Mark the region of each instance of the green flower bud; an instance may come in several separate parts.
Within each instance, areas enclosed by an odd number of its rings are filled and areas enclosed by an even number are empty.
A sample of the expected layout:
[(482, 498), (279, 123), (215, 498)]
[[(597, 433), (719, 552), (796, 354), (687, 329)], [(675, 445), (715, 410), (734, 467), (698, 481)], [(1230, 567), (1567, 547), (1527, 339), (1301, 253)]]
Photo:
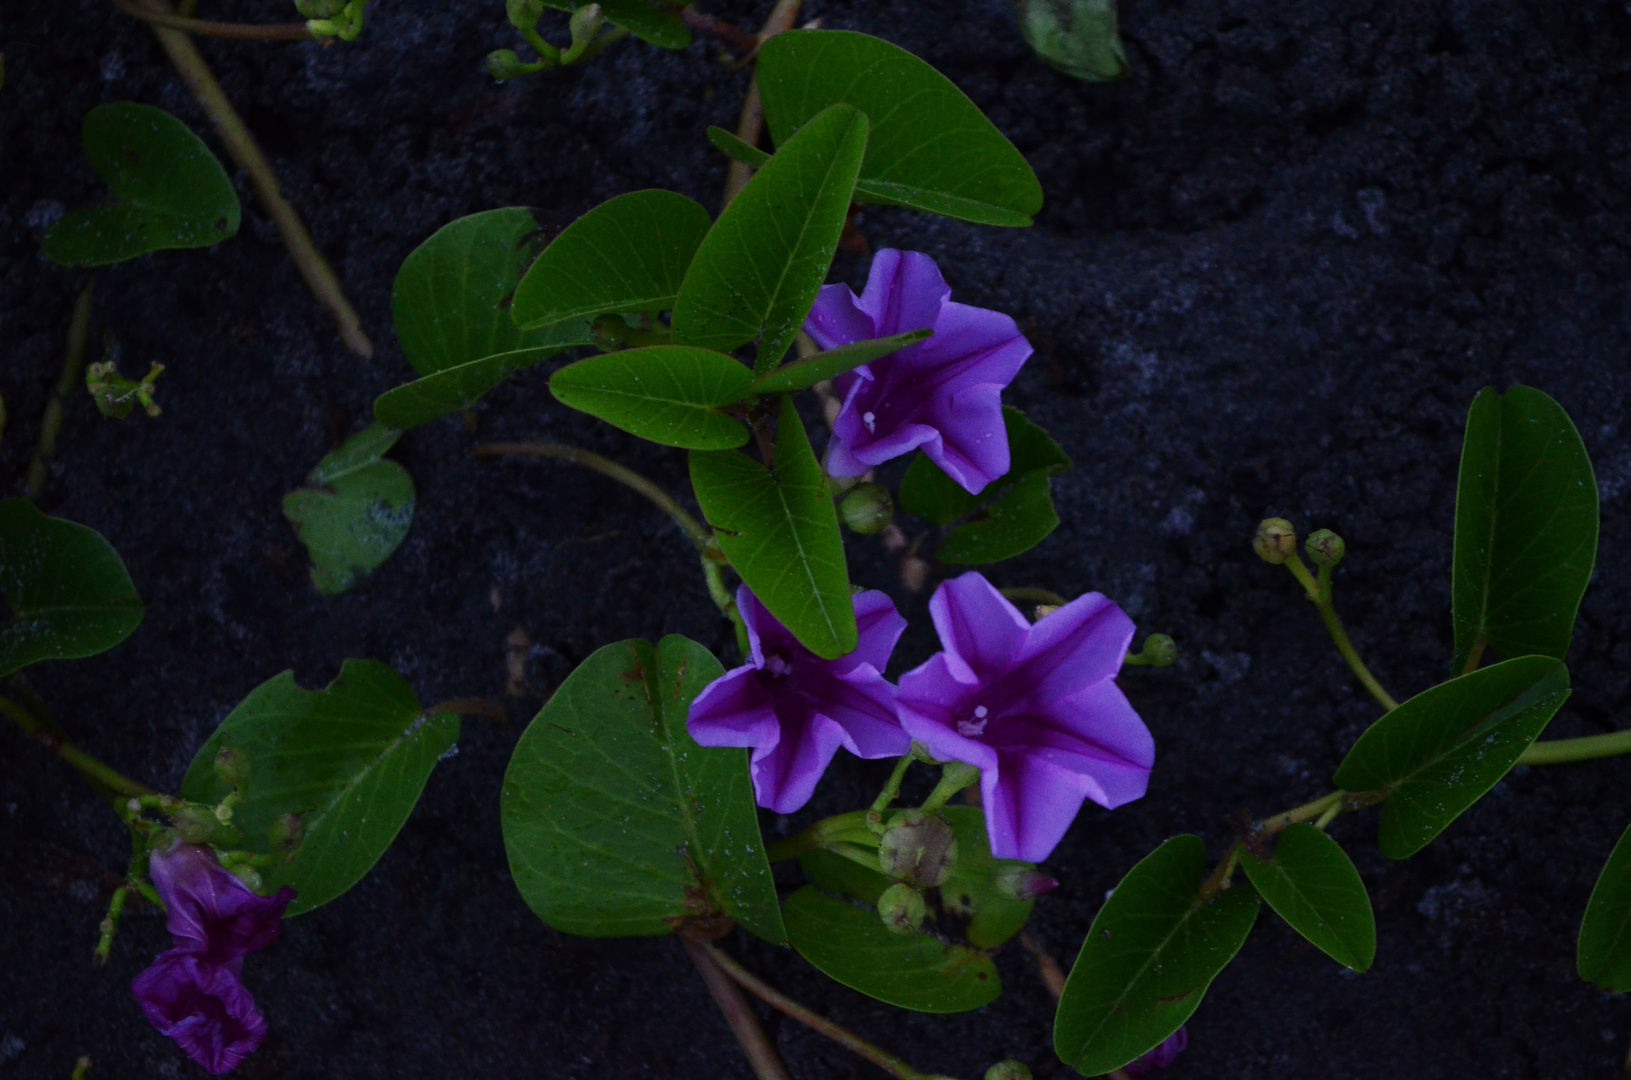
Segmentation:
[(1058, 887), (1059, 882), (1028, 864), (1017, 864), (1003, 867), (994, 875), (993, 883), (998, 891), (1004, 895), (1017, 900), (1032, 900)]
[(226, 746), (218, 754), (214, 762), (214, 771), (222, 783), (233, 789), (239, 788), (244, 783), (248, 768), (248, 761), (242, 751)]
[(518, 30), (533, 30), (543, 13), (544, 7), (542, 0), (506, 0), (506, 12), (510, 24)]
[(487, 71), (494, 80), (503, 81), (530, 72), (530, 65), (523, 64), (513, 50), (499, 49), (488, 54), (486, 62)]
[(897, 883), (887, 888), (880, 896), (877, 907), (881, 918), (887, 928), (897, 933), (909, 933), (919, 928), (927, 917), (927, 905), (922, 895), (909, 884)]
[(986, 1071), (984, 1080), (1032, 1080), (1033, 1075), (1030, 1069), (1023, 1063), (1016, 1060), (1010, 1059), (998, 1063), (992, 1066)]
[(884, 873), (900, 881), (923, 888), (939, 886), (955, 867), (958, 851), (957, 839), (951, 827), (938, 815), (919, 810), (905, 810), (893, 816), (880, 841), (879, 864)]
[(228, 868), (233, 875), (237, 877), (253, 892), (262, 893), (264, 889), (264, 882), (259, 872), (252, 866), (240, 863), (232, 865)]
[(1321, 567), (1335, 567), (1345, 556), (1345, 544), (1342, 538), (1329, 529), (1320, 529), (1311, 534), (1307, 539), (1305, 546), (1311, 560)]
[(845, 524), (854, 532), (865, 535), (871, 535), (881, 531), (891, 523), (893, 508), (892, 499), (887, 489), (877, 483), (864, 483), (857, 486), (846, 495), (839, 505), (840, 514)]
[(598, 35), (605, 22), (604, 13), (598, 3), (591, 3), (575, 11), (570, 18), (569, 27), (575, 50), (581, 43), (585, 45)]
[(1161, 667), (1169, 666), (1175, 662), (1177, 657), (1177, 648), (1174, 639), (1164, 634), (1151, 634), (1145, 640), (1142, 651), (1148, 665)]
[(201, 844), (210, 842), (222, 827), (215, 815), (213, 808), (190, 804), (185, 804), (169, 814), (171, 823), (183, 841), (190, 844)]
[(269, 828), (269, 838), (274, 849), (291, 850), (299, 846), (304, 836), (304, 827), (302, 818), (296, 814), (286, 814), (277, 818)]
[(301, 16), (307, 19), (331, 19), (341, 14), (345, 7), (346, 0), (294, 0), (294, 5)]
[(1296, 555), (1297, 535), (1292, 523), (1282, 518), (1270, 518), (1261, 522), (1253, 542), (1253, 549), (1260, 558), (1273, 565), (1280, 565)]

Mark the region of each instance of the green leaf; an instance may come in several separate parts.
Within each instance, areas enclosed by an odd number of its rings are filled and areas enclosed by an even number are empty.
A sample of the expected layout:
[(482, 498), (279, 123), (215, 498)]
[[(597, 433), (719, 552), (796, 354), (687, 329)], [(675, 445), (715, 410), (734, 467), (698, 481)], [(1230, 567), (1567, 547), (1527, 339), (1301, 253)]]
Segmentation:
[(873, 127), (856, 194), (866, 201), (906, 206), (987, 225), (1027, 226), (1042, 204), (1042, 188), (1024, 157), (952, 82), (918, 57), (878, 38), (847, 31), (798, 30), (776, 36), (761, 48), (756, 69), (766, 120), (778, 149), (823, 110), (840, 101), (865, 112)]
[(393, 286), (392, 303), (395, 330), (406, 360), (421, 377), (457, 368), (497, 354), (544, 347), (559, 348), (558, 335), (520, 330), (511, 319), (509, 307), (524, 273), (538, 254), (538, 225), (530, 209), (503, 208), (465, 216), (444, 225), (408, 255), (400, 267)]
[(1348, 791), (1388, 790), (1379, 839), (1380, 851), (1389, 858), (1404, 859), (1421, 849), (1500, 780), (1536, 738), (1569, 695), (1569, 675), (1563, 662), (1542, 655), (1509, 660), (1442, 683), (1404, 702), (1372, 725), (1353, 746), (1335, 774), (1335, 784)]
[(1537, 390), (1518, 385), (1502, 396), (1489, 387), (1480, 392), (1469, 411), (1457, 493), (1452, 598), (1456, 654), (1454, 672), (1464, 672), (1472, 652), (1485, 644), (1507, 659), (1531, 654), (1565, 658), (1581, 598), (1591, 576), (1598, 538), (1598, 494), (1589, 457), (1570, 418), (1554, 400)]
[(926, 1013), (953, 1013), (976, 1009), (998, 998), (1002, 984), (993, 963), (985, 953), (965, 946), (949, 945), (924, 932), (900, 934), (886, 928), (874, 907), (860, 905), (805, 886), (788, 898), (784, 913), (790, 944), (810, 963), (840, 983), (891, 1005)]
[(551, 392), (564, 404), (591, 414), (633, 434), (664, 445), (697, 450), (729, 450), (747, 443), (751, 433), (741, 421), (717, 410), (740, 401), (749, 393), (753, 378), (750, 369), (732, 357), (706, 349), (673, 345), (659, 345), (620, 351), (586, 358), (559, 370), (550, 380)]
[(1010, 558), (1029, 550), (1052, 533), (1059, 523), (1051, 495), (1051, 482), (1045, 472), (1035, 471), (1022, 475), (982, 516), (954, 530), (935, 552), (941, 562), (956, 564), (988, 564)]
[[(624, 28), (647, 43), (666, 49), (683, 49), (690, 45), (692, 38), (690, 31), (675, 11), (641, 0), (598, 0), (608, 22)], [(584, 4), (565, 0), (544, 0), (545, 5), (563, 11), (575, 11)]]
[(710, 125), (706, 130), (707, 137), (714, 146), (733, 160), (757, 169), (763, 167), (770, 159), (772, 155), (753, 146), (727, 130), (717, 126)]
[(1085, 1075), (1099, 1075), (1133, 1062), (1177, 1030), (1198, 1006), (1213, 979), (1241, 948), (1256, 918), (1259, 898), (1249, 884), (1222, 890), (1204, 902), (1199, 893), (1206, 867), (1205, 846), (1199, 837), (1186, 834), (1170, 839), (1135, 866), (1115, 889), (1095, 919), (1067, 981), (1055, 1019), (1054, 1046), (1061, 1059)]
[(751, 392), (758, 394), (799, 391), (932, 337), (932, 330), (925, 329), (884, 338), (859, 341), (815, 354), (775, 369), (755, 380)]
[(1012, 0), (1022, 33), (1034, 51), (1052, 67), (1082, 80), (1093, 82), (1112, 82), (1125, 77), (1130, 71), (1118, 31), (1116, 0)]
[(196, 802), (217, 803), (229, 793), (212, 766), (222, 748), (241, 753), (248, 769), (232, 822), (243, 831), (250, 850), (269, 851), (268, 829), (284, 814), (300, 815), (305, 833), (291, 860), (264, 874), (268, 887), (293, 886), (299, 894), (287, 913), (297, 915), (333, 900), (358, 882), (384, 853), (409, 816), (439, 758), (453, 746), (461, 729), (457, 714), (425, 714), (411, 685), (389, 666), (372, 660), (347, 660), (337, 678), (323, 691), (304, 691), (287, 671), (258, 686), (233, 710), (195, 756), (182, 783), (181, 795)]
[(994, 501), (1012, 485), (1029, 473), (1040, 471), (1049, 476), (1071, 466), (1071, 460), (1051, 437), (1016, 408), (1005, 405), (1003, 412), (1011, 459), (1009, 472), (976, 495), (970, 493), (920, 452), (911, 463), (900, 487), (900, 504), (911, 513), (940, 525), (946, 525), (973, 512), (980, 504)]
[(520, 738), (505, 775), (501, 801), (503, 831), (512, 874), (525, 901), (549, 925), (567, 932), (598, 937), (655, 935), (673, 932), (684, 919), (723, 912), (766, 941), (787, 941), (758, 824), (745, 751), (698, 746), (685, 729), (690, 701), (724, 672), (719, 662), (700, 645), (673, 634), (655, 645), (637, 639), (606, 646), (591, 655), (558, 689)]
[(779, 362), (803, 324), (833, 260), (867, 142), (868, 119), (849, 106), (836, 105), (813, 118), (749, 182), (723, 212), (698, 249), (675, 302), (673, 320), (674, 342), (729, 351), (760, 338), (757, 365), (762, 374)]
[(236, 234), (240, 223), (240, 205), (223, 167), (201, 140), (179, 120), (158, 108), (129, 102), (119, 102), (93, 107), (83, 121), (84, 152), (94, 170), (109, 185), (112, 203), (71, 211), (46, 231), (41, 252), (52, 261), (65, 266), (100, 266), (124, 261), (152, 251), (210, 246)]
[(400, 429), (416, 427), (470, 407), (510, 376), (552, 357), (568, 348), (591, 343), (588, 322), (580, 320), (550, 327), (541, 332), (562, 342), (557, 345), (528, 348), (492, 355), (441, 371), (392, 389), (375, 399), (374, 419), (384, 426)]
[(415, 491), (411, 478), (399, 464), (381, 458), (399, 438), (402, 432), (376, 423), (353, 437), (336, 450), (325, 456), (307, 477), (305, 486), (285, 496), (282, 508), (312, 558), (312, 580), (318, 591), (331, 596), (345, 591), (386, 561), (406, 536), (414, 513)]
[(902, 508), (937, 525), (946, 525), (973, 512), (982, 502), (981, 496), (969, 492), (936, 465), (921, 450), (912, 460), (900, 485), (899, 500)]
[(537, 259), (516, 290), (511, 316), (520, 327), (536, 327), (605, 314), (670, 310), (689, 266), (712, 222), (705, 208), (687, 197), (664, 190), (642, 190), (619, 196), (595, 207), (564, 229)]
[(1278, 836), (1272, 859), (1264, 860), (1246, 849), (1240, 858), (1246, 873), (1262, 897), (1290, 926), (1339, 963), (1362, 973), (1372, 965), (1376, 948), (1376, 930), (1368, 893), (1354, 865), (1339, 845), (1323, 832), (1309, 823), (1294, 823)]
[(1631, 990), (1631, 828), (1628, 828), (1614, 848), (1593, 889), (1580, 929), (1577, 953), (1577, 966), (1581, 977), (1610, 993), (1621, 993)]
[(773, 471), (743, 453), (732, 451), (693, 451), (689, 460), (694, 493), (707, 520), (716, 530), (720, 546), (746, 584), (773, 615), (815, 654), (830, 659), (852, 652), (857, 646), (857, 632), (843, 546), (828, 481), (815, 457), (790, 396), (782, 396)]
[(119, 555), (99, 533), (85, 526), (45, 515), (25, 498), (0, 499), (0, 595), (4, 601), (0, 623), (0, 679), (42, 660), (81, 658), (107, 651), (128, 637), (143, 619), (143, 605)]

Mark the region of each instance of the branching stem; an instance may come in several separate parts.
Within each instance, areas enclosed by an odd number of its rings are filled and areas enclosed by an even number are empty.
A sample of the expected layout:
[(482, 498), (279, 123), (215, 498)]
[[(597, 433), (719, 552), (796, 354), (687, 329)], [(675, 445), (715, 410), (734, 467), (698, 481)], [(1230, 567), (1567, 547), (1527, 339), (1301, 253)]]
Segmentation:
[(314, 37), (305, 22), (273, 24), (247, 24), (196, 19), (182, 15), (148, 9), (132, 0), (113, 0), (114, 5), (126, 14), (143, 21), (159, 26), (196, 35), (243, 40), (266, 41), (285, 41), (308, 40)]
[(790, 1075), (752, 1009), (733, 980), (728, 977), (716, 961), (714, 948), (682, 933), (679, 937), (684, 948), (700, 974), (742, 1048), (758, 1080), (791, 1080)]
[(1310, 601), (1314, 603), (1325, 626), (1342, 656), (1363, 686), (1386, 709), (1390, 711), (1398, 707), (1398, 703), (1380, 684), (1357, 653), (1331, 601), (1331, 583), (1328, 568), (1322, 568), (1318, 582), (1294, 552), (1284, 564), (1303, 586)]
[(87, 347), (94, 284), (94, 280), (87, 283), (77, 297), (69, 326), (62, 370), (44, 411), (37, 447), (26, 476), (24, 494), (30, 500), (37, 500), (44, 491), (49, 478), (49, 470), (65, 415), (65, 404), (83, 378)]
[(53, 733), (42, 719), (23, 706), (7, 698), (0, 698), (0, 713), (10, 718), (31, 740), (70, 765), (94, 782), (113, 794), (122, 798), (140, 798), (154, 795), (153, 790), (125, 776), (81, 750), (71, 742)]
[(1545, 765), (1578, 762), (1631, 753), (1631, 730), (1599, 735), (1575, 738), (1543, 741), (1532, 744), (1517, 763), (1521, 765)]

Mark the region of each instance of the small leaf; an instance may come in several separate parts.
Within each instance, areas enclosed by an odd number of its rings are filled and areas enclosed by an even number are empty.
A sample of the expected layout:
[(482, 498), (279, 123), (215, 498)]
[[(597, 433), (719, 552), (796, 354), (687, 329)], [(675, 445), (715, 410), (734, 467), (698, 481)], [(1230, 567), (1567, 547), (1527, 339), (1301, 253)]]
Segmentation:
[(1024, 157), (950, 80), (915, 55), (877, 38), (849, 31), (799, 30), (775, 36), (761, 48), (756, 69), (766, 119), (777, 148), (782, 148), (821, 111), (841, 101), (866, 113), (872, 128), (856, 194), (867, 201), (907, 206), (973, 222), (1025, 227), (1042, 205), (1042, 188)]
[(1503, 658), (1538, 655), (1565, 658), (1581, 598), (1591, 576), (1598, 539), (1598, 494), (1589, 457), (1571, 419), (1555, 401), (1538, 390), (1518, 385), (1502, 395), (1487, 387), (1477, 395), (1469, 413), (1457, 492), (1452, 599), (1456, 654), (1454, 672), (1464, 672), (1472, 651), (1485, 643)]
[(644, 190), (618, 196), (590, 210), (560, 233), (526, 273), (515, 293), (511, 316), (519, 327), (537, 327), (605, 314), (670, 310), (687, 270), (712, 223), (706, 210), (692, 199), (666, 190)]
[(787, 941), (759, 828), (745, 751), (698, 746), (685, 728), (689, 703), (704, 687), (724, 674), (721, 664), (700, 645), (673, 634), (656, 645), (635, 639), (600, 648), (569, 676), (521, 736), (505, 774), (501, 803), (503, 831), (512, 874), (525, 902), (549, 925), (567, 932), (597, 937), (654, 935), (672, 933), (684, 919), (724, 912), (766, 941)]
[(733, 160), (756, 169), (763, 167), (773, 156), (749, 144), (734, 134), (720, 127), (711, 125), (706, 130), (706, 135), (714, 146)]
[(862, 365), (889, 355), (932, 336), (932, 330), (925, 329), (885, 338), (863, 340), (818, 353), (772, 370), (754, 381), (751, 392), (759, 394), (799, 391), (852, 370)]
[(99, 533), (85, 526), (45, 515), (25, 498), (0, 499), (0, 596), (5, 601), (0, 620), (0, 679), (42, 660), (82, 658), (109, 650), (129, 636), (141, 622), (145, 610), (119, 555)]
[(405, 538), (413, 516), (415, 493), (411, 478), (400, 465), (380, 457), (400, 438), (401, 431), (375, 423), (323, 458), (307, 477), (306, 486), (284, 496), (283, 509), (312, 558), (312, 580), (318, 591), (331, 596), (348, 590), (362, 577), (381, 566)]
[(460, 721), (455, 713), (425, 714), (412, 687), (388, 665), (368, 660), (347, 660), (338, 677), (324, 691), (304, 691), (287, 671), (258, 686), (233, 710), (195, 756), (182, 783), (181, 795), (196, 802), (217, 803), (229, 793), (213, 768), (220, 750), (230, 747), (242, 755), (248, 771), (242, 789), (245, 799), (234, 808), (233, 824), (243, 830), (249, 850), (270, 851), (268, 829), (284, 814), (300, 815), (305, 833), (291, 860), (264, 874), (268, 887), (294, 886), (299, 894), (287, 913), (297, 915), (331, 901), (359, 882), (384, 853), (412, 811), (433, 768), (459, 737)]
[(1037, 54), (1051, 66), (1074, 77), (1091, 82), (1111, 82), (1125, 77), (1130, 71), (1118, 31), (1116, 0), (1012, 0), (1023, 36)]
[(375, 399), (374, 420), (383, 425), (401, 430), (419, 426), (470, 407), (509, 377), (556, 355), (568, 348), (591, 343), (588, 323), (581, 320), (550, 327), (542, 333), (562, 341), (559, 345), (529, 348), (489, 356), (437, 372), (388, 391)]
[(210, 246), (236, 234), (240, 223), (240, 205), (223, 167), (200, 139), (179, 120), (160, 109), (130, 102), (119, 102), (96, 106), (85, 116), (83, 127), (84, 152), (92, 167), (110, 188), (113, 203), (70, 211), (46, 232), (41, 251), (51, 261), (68, 266), (99, 266), (120, 262), (152, 251)]
[(803, 324), (830, 267), (850, 204), (857, 172), (867, 146), (868, 119), (849, 106), (836, 105), (813, 118), (750, 181), (723, 212), (699, 247), (675, 302), (673, 321), (674, 342), (729, 351), (760, 338), (757, 364), (762, 373), (778, 363)]
[(1014, 557), (1034, 547), (1054, 531), (1060, 522), (1051, 497), (1051, 482), (1045, 472), (1039, 470), (1024, 474), (979, 518), (954, 530), (936, 551), (936, 557), (943, 562), (955, 564), (988, 564)]
[(1341, 847), (1321, 830), (1307, 823), (1294, 823), (1280, 834), (1271, 860), (1263, 860), (1249, 851), (1242, 851), (1242, 866), (1261, 896), (1292, 928), (1339, 963), (1363, 973), (1374, 961), (1376, 945), (1375, 925), (1368, 894), (1356, 868)]
[(746, 584), (773, 615), (815, 654), (830, 659), (852, 652), (857, 646), (857, 631), (842, 541), (828, 483), (789, 396), (782, 396), (773, 470), (737, 451), (692, 451), (689, 470), (697, 500), (709, 523), (717, 530), (718, 543)]
[[(686, 48), (693, 41), (690, 31), (676, 12), (643, 0), (598, 0), (608, 22), (626, 29), (645, 42), (662, 48), (674, 50)], [(544, 0), (545, 5), (563, 11), (574, 11), (585, 4), (563, 0)]]
[(987, 954), (965, 946), (947, 944), (924, 932), (899, 934), (885, 927), (876, 909), (828, 895), (806, 885), (788, 899), (784, 913), (790, 944), (810, 963), (840, 983), (891, 1005), (926, 1013), (953, 1013), (976, 1009), (998, 998), (1002, 983)]
[(1362, 734), (1335, 773), (1336, 785), (1350, 791), (1389, 790), (1378, 843), (1383, 854), (1392, 859), (1404, 859), (1421, 849), (1500, 780), (1538, 736), (1569, 695), (1569, 672), (1561, 661), (1545, 656), (1528, 656), (1506, 661), (1436, 685), (1391, 710)]
[(1197, 1008), (1211, 982), (1242, 947), (1258, 911), (1258, 897), (1249, 883), (1224, 890), (1203, 902), (1199, 892), (1206, 866), (1205, 847), (1199, 836), (1185, 835), (1170, 839), (1135, 866), (1118, 885), (1096, 917), (1070, 974), (1056, 1015), (1054, 1037), (1057, 1055), (1084, 1075), (1102, 1075), (1136, 1060), (1177, 1030)]
[(1577, 953), (1577, 966), (1581, 977), (1610, 993), (1621, 993), (1631, 990), (1631, 828), (1628, 828), (1614, 848), (1593, 889), (1580, 929)]
[(564, 404), (596, 416), (628, 432), (664, 445), (697, 450), (729, 450), (747, 443), (751, 433), (741, 421), (717, 410), (743, 400), (753, 381), (751, 370), (732, 357), (702, 348), (668, 345), (630, 349), (587, 358), (561, 369), (549, 380), (552, 393)]
[(903, 508), (936, 524), (945, 525), (972, 512), (981, 504), (994, 502), (1012, 485), (1031, 472), (1041, 471), (1050, 476), (1072, 465), (1071, 460), (1048, 434), (1016, 408), (1005, 405), (1003, 412), (1011, 459), (1009, 472), (976, 495), (970, 493), (921, 453), (914, 458), (901, 485), (900, 496)]
[(419, 375), (428, 376), (464, 366), (494, 355), (529, 349), (564, 347), (557, 334), (519, 330), (510, 316), (510, 304), (524, 273), (538, 255), (538, 225), (531, 210), (505, 207), (459, 218), (441, 227), (405, 258), (393, 284), (392, 305), (396, 333), (406, 359)]
[(981, 504), (982, 496), (970, 493), (936, 465), (920, 451), (908, 467), (899, 489), (899, 500), (902, 508), (937, 525), (946, 525), (973, 512)]

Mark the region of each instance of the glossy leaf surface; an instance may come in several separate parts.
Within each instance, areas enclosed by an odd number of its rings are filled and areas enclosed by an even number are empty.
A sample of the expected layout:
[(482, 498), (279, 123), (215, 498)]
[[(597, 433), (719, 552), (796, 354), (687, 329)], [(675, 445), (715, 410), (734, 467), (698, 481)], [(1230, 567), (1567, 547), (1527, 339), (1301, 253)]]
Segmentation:
[(983, 224), (1025, 226), (1042, 205), (1042, 189), (1029, 165), (1015, 147), (952, 82), (918, 57), (881, 39), (850, 31), (802, 30), (781, 34), (764, 44), (756, 69), (767, 123), (777, 148), (783, 147), (821, 111), (839, 102), (854, 106), (870, 118), (872, 131), (860, 175), (866, 201), (903, 205)]
[(814, 117), (743, 188), (708, 232), (689, 268), (673, 310), (674, 342), (729, 351), (759, 339), (758, 368), (762, 373), (780, 361), (803, 324), (831, 265), (867, 144), (868, 119), (849, 106), (835, 105)]
[(1389, 858), (1404, 859), (1422, 848), (1498, 782), (1530, 746), (1569, 695), (1569, 673), (1560, 660), (1532, 655), (1509, 660), (1442, 683), (1402, 703), (1371, 726), (1355, 744), (1335, 773), (1336, 785), (1350, 791), (1388, 790), (1379, 837), (1380, 850)]
[(699, 747), (684, 727), (689, 704), (701, 689), (724, 673), (718, 661), (697, 643), (673, 634), (655, 645), (637, 639), (606, 646), (592, 654), (559, 688), (520, 738), (504, 778), (501, 808), (505, 844), (516, 885), (529, 906), (549, 925), (567, 932), (598, 937), (658, 935), (673, 932), (684, 919), (723, 912), (768, 941), (787, 940), (758, 825), (745, 750)]
[(407, 534), (413, 516), (415, 492), (411, 478), (401, 466), (382, 457), (402, 434), (399, 430), (375, 423), (323, 458), (307, 477), (305, 486), (285, 496), (282, 509), (311, 555), (313, 583), (320, 592), (331, 595), (346, 591), (389, 558)]
[(263, 873), (268, 887), (293, 886), (299, 893), (288, 914), (300, 914), (336, 898), (358, 882), (384, 853), (406, 821), (438, 760), (455, 744), (461, 726), (457, 714), (425, 715), (414, 689), (389, 666), (372, 660), (347, 660), (337, 678), (325, 690), (305, 691), (287, 671), (256, 688), (233, 710), (195, 756), (181, 785), (184, 798), (215, 804), (229, 792), (212, 767), (221, 749), (230, 747), (241, 754), (248, 769), (233, 819), (252, 850), (269, 851), (268, 830), (282, 814), (300, 815), (305, 835), (289, 862)]
[(592, 356), (561, 369), (549, 380), (552, 393), (565, 404), (598, 417), (633, 434), (664, 445), (697, 450), (728, 450), (745, 444), (751, 436), (743, 422), (718, 410), (742, 400), (749, 392), (753, 379), (750, 369), (732, 357), (706, 349), (671, 345), (659, 345)]
[(1376, 929), (1369, 896), (1354, 864), (1336, 842), (1310, 823), (1294, 823), (1277, 836), (1272, 858), (1265, 860), (1247, 850), (1241, 854), (1241, 865), (1261, 896), (1291, 927), (1337, 962), (1356, 971), (1366, 971), (1375, 959)]
[(1024, 474), (977, 518), (953, 531), (936, 551), (936, 556), (945, 563), (972, 565), (993, 563), (1010, 558), (1029, 550), (1052, 533), (1060, 522), (1052, 500), (1050, 479), (1040, 471)]
[(1614, 848), (1597, 881), (1587, 906), (1580, 930), (1577, 949), (1577, 966), (1581, 977), (1610, 993), (1623, 993), (1631, 989), (1631, 828), (1628, 828)]
[(814, 354), (778, 368), (756, 379), (752, 387), (753, 393), (795, 392), (840, 375), (932, 336), (932, 330), (921, 330), (885, 338), (864, 340)]
[(0, 679), (42, 660), (80, 658), (107, 651), (128, 637), (143, 619), (144, 607), (118, 553), (98, 532), (85, 526), (43, 514), (31, 501), (19, 497), (0, 500), (0, 595), (10, 614), (0, 625)]
[(470, 407), (512, 375), (542, 362), (573, 346), (591, 344), (588, 322), (580, 320), (548, 327), (543, 333), (560, 344), (499, 353), (440, 371), (395, 388), (377, 397), (373, 408), (375, 420), (385, 426), (400, 429), (416, 427)]
[(1097, 1076), (1133, 1062), (1177, 1030), (1197, 1008), (1211, 982), (1241, 948), (1255, 920), (1259, 899), (1250, 884), (1237, 884), (1202, 902), (1199, 891), (1207, 868), (1205, 847), (1199, 836), (1185, 835), (1170, 839), (1135, 866), (1118, 885), (1096, 917), (1070, 974), (1056, 1014), (1054, 1037), (1057, 1055), (1084, 1075)]
[(155, 250), (205, 247), (234, 236), (241, 222), (238, 197), (222, 166), (206, 146), (184, 123), (159, 108), (128, 102), (116, 102), (91, 108), (83, 122), (83, 146), (88, 161), (110, 189), (112, 203), (71, 211), (48, 229), (41, 250), (50, 261), (69, 266), (100, 266), (123, 261)]
[(645, 190), (621, 195), (593, 208), (562, 231), (531, 266), (517, 288), (511, 314), (517, 326), (538, 327), (610, 313), (657, 312), (671, 309), (686, 271), (712, 222), (706, 210), (695, 201), (671, 191)]
[(832, 659), (856, 649), (857, 631), (843, 546), (830, 489), (790, 397), (783, 396), (774, 452), (774, 470), (737, 451), (694, 451), (690, 458), (690, 473), (696, 497), (726, 556), (767, 609), (817, 655)]
[(975, 948), (947, 944), (925, 933), (898, 934), (884, 926), (876, 908), (826, 894), (807, 886), (790, 896), (784, 911), (789, 939), (795, 950), (825, 974), (853, 989), (898, 1007), (929, 1013), (951, 1013), (971, 1010), (994, 1001), (1001, 991), (1001, 981), (989, 956)]
[(1456, 654), (1454, 672), (1464, 672), (1471, 652), (1483, 643), (1504, 659), (1533, 654), (1565, 658), (1580, 603), (1595, 561), (1599, 520), (1598, 493), (1589, 456), (1570, 418), (1554, 400), (1538, 390), (1518, 385), (1503, 395), (1488, 387), (1477, 395), (1469, 413), (1457, 492), (1452, 598)]

